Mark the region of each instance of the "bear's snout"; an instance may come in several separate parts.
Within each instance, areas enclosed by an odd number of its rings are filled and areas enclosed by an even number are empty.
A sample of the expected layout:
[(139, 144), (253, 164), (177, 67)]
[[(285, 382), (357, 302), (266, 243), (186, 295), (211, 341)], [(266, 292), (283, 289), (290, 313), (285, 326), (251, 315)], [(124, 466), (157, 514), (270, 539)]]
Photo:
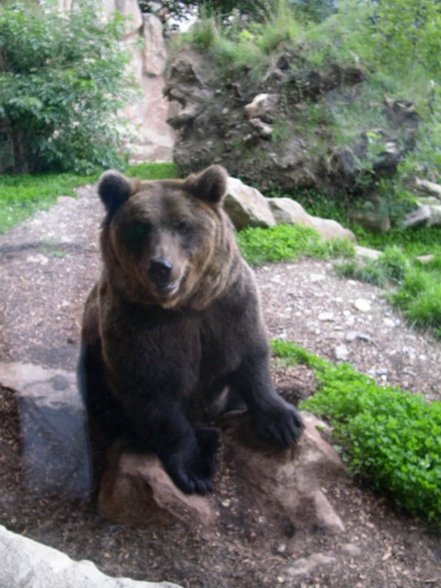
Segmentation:
[(160, 281), (164, 281), (169, 279), (171, 275), (173, 268), (173, 264), (171, 260), (163, 257), (159, 257), (151, 260), (148, 271), (151, 279)]

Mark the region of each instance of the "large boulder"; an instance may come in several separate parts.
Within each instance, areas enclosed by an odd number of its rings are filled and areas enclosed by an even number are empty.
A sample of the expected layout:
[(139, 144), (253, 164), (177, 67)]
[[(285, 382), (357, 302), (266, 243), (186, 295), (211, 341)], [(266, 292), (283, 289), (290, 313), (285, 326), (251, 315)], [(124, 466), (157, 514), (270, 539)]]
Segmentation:
[(57, 369), (49, 369), (32, 364), (0, 362), (0, 384), (16, 392), (22, 442), (22, 458), (25, 484), (28, 488), (38, 495), (48, 495), (57, 494), (74, 499), (86, 500), (90, 498), (91, 486), (91, 463), (85, 411), (78, 389), (76, 373)]
[[(334, 485), (339, 477), (348, 475), (336, 451), (323, 438), (317, 429), (326, 426), (308, 413), (302, 413), (305, 424), (305, 430), (299, 444), (286, 451), (276, 450), (265, 446), (256, 438), (246, 415), (225, 416), (221, 421), (223, 452), (222, 466), (212, 495), (208, 497), (186, 496), (175, 487), (157, 458), (148, 454), (137, 455), (115, 448), (102, 480), (99, 499), (100, 513), (113, 522), (142, 525), (169, 524), (177, 520), (189, 525), (216, 525), (217, 509), (234, 504), (239, 512), (258, 511), (267, 521), (278, 521), (282, 519), (293, 527), (308, 533), (320, 529), (325, 532), (336, 533), (344, 530), (344, 524), (323, 491), (328, 486)], [(229, 493), (226, 497), (219, 489), (224, 487), (224, 480), (233, 479), (234, 483), (229, 486)]]
[(65, 554), (52, 548), (11, 532), (0, 526), (0, 586), (4, 588), (122, 588), (180, 588), (175, 584), (164, 582), (155, 583), (140, 581), (135, 581), (128, 578), (113, 578), (102, 573), (91, 561), (83, 560), (78, 562), (73, 560)]

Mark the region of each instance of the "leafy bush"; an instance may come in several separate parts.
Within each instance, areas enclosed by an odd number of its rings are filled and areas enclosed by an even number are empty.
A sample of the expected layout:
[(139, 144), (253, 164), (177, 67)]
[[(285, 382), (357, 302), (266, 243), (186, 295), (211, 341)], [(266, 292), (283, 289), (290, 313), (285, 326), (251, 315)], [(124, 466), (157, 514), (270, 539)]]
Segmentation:
[(125, 163), (119, 149), (122, 129), (118, 111), (129, 94), (129, 85), (125, 69), (127, 57), (119, 45), (122, 28), (121, 17), (104, 24), (88, 1), (84, 0), (80, 7), (67, 14), (58, 14), (55, 3), (46, 3), (42, 6), (25, 0), (7, 0), (0, 10), (0, 126), (12, 139), (16, 171), (35, 171), (58, 170), (88, 174), (100, 167), (121, 167)]
[(267, 229), (259, 228), (248, 228), (238, 232), (237, 239), (243, 255), (251, 264), (257, 265), (265, 262), (292, 261), (302, 255), (327, 259), (340, 256), (347, 257), (354, 255), (354, 247), (352, 243), (346, 240), (335, 239), (327, 241), (320, 237), (318, 233), (312, 229), (299, 225), (279, 225)]
[(404, 392), (397, 388), (379, 386), (374, 380), (357, 372), (347, 364), (335, 365), (313, 355), (286, 341), (274, 341), (273, 346), (274, 354), (294, 363), (305, 363), (314, 369), (318, 387), (314, 395), (302, 402), (301, 407), (329, 420), (333, 427), (334, 438), (343, 448), (352, 471), (368, 479), (374, 488), (390, 495), (398, 505), (412, 514), (440, 523), (441, 519), (441, 402), (428, 403), (421, 395)]

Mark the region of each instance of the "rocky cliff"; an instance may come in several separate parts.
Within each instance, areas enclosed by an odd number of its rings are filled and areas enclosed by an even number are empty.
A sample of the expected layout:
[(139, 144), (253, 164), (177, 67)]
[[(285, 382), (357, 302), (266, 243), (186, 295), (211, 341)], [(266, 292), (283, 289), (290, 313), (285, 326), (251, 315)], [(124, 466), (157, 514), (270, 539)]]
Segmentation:
[(371, 117), (361, 118), (359, 126), (350, 138), (342, 137), (334, 115), (345, 116), (344, 111), (362, 98), (366, 75), (361, 67), (344, 65), (329, 61), (319, 68), (311, 65), (302, 55), (300, 50), (281, 48), (258, 80), (252, 67), (222, 69), (208, 53), (186, 45), (171, 60), (167, 67), (165, 93), (171, 103), (168, 122), (178, 132), (173, 155), (182, 173), (194, 171), (214, 162), (225, 164), (231, 174), (263, 190), (273, 190), (292, 193), (300, 189), (316, 189), (326, 193), (371, 194), (379, 178), (394, 174), (398, 164), (414, 145), (418, 118), (412, 103), (385, 97), (371, 107), (377, 110), (381, 126), (372, 128)]

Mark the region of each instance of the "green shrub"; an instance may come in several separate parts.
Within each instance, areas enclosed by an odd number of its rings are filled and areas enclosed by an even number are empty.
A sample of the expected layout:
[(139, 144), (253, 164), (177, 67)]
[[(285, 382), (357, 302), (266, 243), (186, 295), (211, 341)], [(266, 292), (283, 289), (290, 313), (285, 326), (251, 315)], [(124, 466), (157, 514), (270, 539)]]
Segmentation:
[(379, 386), (373, 379), (359, 373), (347, 364), (335, 365), (300, 349), (288, 341), (276, 342), (272, 343), (274, 354), (294, 363), (305, 363), (315, 370), (317, 389), (315, 394), (301, 403), (301, 407), (331, 421), (335, 441), (342, 447), (352, 471), (369, 480), (373, 487), (390, 495), (398, 505), (412, 514), (440, 524), (441, 518), (441, 402), (428, 403), (421, 395), (404, 392), (397, 388)]
[(12, 139), (16, 172), (31, 172), (53, 170), (89, 174), (99, 168), (124, 166), (124, 159), (120, 152), (122, 129), (119, 110), (129, 95), (130, 84), (125, 71), (128, 58), (119, 43), (122, 31), (122, 22), (120, 17), (105, 25), (88, 0), (83, 0), (77, 8), (67, 14), (59, 14), (55, 2), (46, 2), (41, 6), (37, 3), (24, 0), (7, 0), (0, 9), (0, 125)]
[(267, 229), (259, 228), (248, 228), (241, 231), (236, 235), (242, 253), (249, 263), (256, 265), (267, 262), (288, 261), (293, 261), (302, 255), (327, 259), (341, 256), (345, 257), (354, 256), (354, 245), (347, 240), (323, 240), (315, 230), (299, 225), (278, 225)]

